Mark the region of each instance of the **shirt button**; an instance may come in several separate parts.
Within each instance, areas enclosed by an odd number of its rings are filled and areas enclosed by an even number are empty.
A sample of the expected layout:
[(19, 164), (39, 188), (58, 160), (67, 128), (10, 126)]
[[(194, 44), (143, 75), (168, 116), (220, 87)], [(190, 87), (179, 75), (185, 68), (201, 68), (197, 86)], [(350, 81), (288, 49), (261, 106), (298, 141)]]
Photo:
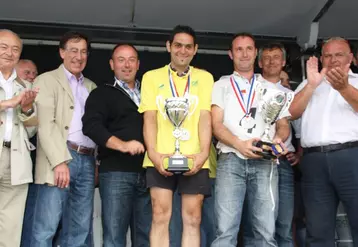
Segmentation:
[(70, 109), (74, 109), (74, 106), (70, 106)]
[(67, 126), (65, 126), (65, 129), (68, 130), (70, 128)]

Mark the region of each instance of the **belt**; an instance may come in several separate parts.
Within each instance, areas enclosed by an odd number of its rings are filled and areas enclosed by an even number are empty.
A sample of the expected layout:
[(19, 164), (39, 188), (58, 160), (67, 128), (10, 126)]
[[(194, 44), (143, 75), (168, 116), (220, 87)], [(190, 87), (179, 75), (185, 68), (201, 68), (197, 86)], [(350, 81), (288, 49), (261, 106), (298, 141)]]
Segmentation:
[(80, 154), (90, 155), (94, 156), (95, 150), (94, 148), (89, 148), (84, 146), (78, 145), (74, 143), (67, 141), (67, 145), (70, 149), (75, 151)]
[(319, 146), (306, 148), (303, 149), (305, 153), (319, 152), (323, 153), (336, 151), (344, 149), (350, 149), (348, 148), (358, 147), (358, 141), (353, 141), (355, 142), (349, 142), (337, 144), (332, 144), (323, 146)]
[(11, 148), (11, 142), (9, 141), (4, 141), (3, 143), (3, 147)]

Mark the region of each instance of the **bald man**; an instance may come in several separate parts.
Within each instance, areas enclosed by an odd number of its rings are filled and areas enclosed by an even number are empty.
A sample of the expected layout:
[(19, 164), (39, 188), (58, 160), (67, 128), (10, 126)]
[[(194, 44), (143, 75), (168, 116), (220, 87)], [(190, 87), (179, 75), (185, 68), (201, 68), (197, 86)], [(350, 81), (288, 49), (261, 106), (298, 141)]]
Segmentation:
[(302, 193), (306, 216), (307, 232), (307, 247), (335, 247), (335, 237), (336, 214), (339, 201), (341, 201), (347, 213), (352, 234), (354, 247), (358, 247), (358, 161), (357, 157), (358, 147), (358, 74), (353, 73), (350, 68), (353, 57), (348, 41), (339, 37), (334, 37), (324, 42), (321, 55), (322, 68), (319, 72), (318, 58), (312, 57), (307, 61), (307, 80), (301, 83), (296, 90), (296, 95), (290, 107), (290, 111), (293, 119), (302, 117), (301, 142), (304, 152), (300, 166), (302, 173)]
[(26, 84), (18, 77), (15, 68), (22, 51), (22, 42), (18, 35), (9, 30), (2, 29), (0, 32), (0, 247), (18, 247), (20, 244), (23, 218), (28, 187), (28, 183), (32, 182), (32, 163), (30, 155), (30, 151), (32, 147), (28, 139), (31, 130), (27, 133), (26, 127), (37, 125), (37, 120), (33, 104), (38, 91), (26, 89)]
[(38, 73), (37, 68), (34, 62), (30, 60), (26, 59), (20, 59), (16, 67), (16, 71), (18, 76), (22, 79), (30, 82), (33, 83), (34, 79), (37, 77)]

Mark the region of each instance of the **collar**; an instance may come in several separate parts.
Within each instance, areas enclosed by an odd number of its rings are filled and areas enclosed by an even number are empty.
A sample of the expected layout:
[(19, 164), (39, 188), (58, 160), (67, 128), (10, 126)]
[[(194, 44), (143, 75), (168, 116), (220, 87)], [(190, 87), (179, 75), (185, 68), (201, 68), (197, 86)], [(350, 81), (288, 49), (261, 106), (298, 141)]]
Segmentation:
[[(127, 83), (114, 77), (115, 79), (114, 86), (118, 85), (119, 86), (125, 89), (132, 90), (133, 90), (133, 89), (129, 88)], [(135, 85), (134, 89), (140, 90), (138, 89), (140, 89), (140, 82), (137, 80), (135, 80)]]
[[(262, 76), (261, 74), (254, 73), (253, 76), (255, 77), (255, 81), (266, 81)], [(247, 78), (243, 76), (239, 73), (236, 71), (234, 71), (232, 75), (238, 77), (243, 80), (246, 81), (247, 81)], [(252, 81), (250, 78), (249, 82), (251, 85), (251, 81)]]
[(67, 70), (63, 64), (62, 65), (62, 66), (65, 72), (65, 74), (69, 82), (71, 82), (73, 78), (76, 82), (80, 82), (78, 83), (83, 84), (84, 82), (84, 77), (82, 73), (81, 74), (80, 78), (78, 80), (77, 77)]
[(358, 78), (358, 74), (354, 73), (352, 73), (354, 72), (350, 69), (348, 73), (348, 75), (349, 77)]
[(13, 71), (9, 78), (6, 80), (3, 76), (2, 72), (0, 70), (0, 79), (1, 81), (5, 81), (6, 83), (14, 81), (17, 77), (17, 74), (15, 69), (13, 69)]
[(172, 72), (177, 74), (177, 76), (182, 77), (183, 77), (189, 74), (190, 68), (190, 66), (187, 67), (185, 71), (181, 73), (177, 72), (178, 71), (174, 68), (173, 68), (171, 64), (169, 64), (169, 67), (171, 71)]

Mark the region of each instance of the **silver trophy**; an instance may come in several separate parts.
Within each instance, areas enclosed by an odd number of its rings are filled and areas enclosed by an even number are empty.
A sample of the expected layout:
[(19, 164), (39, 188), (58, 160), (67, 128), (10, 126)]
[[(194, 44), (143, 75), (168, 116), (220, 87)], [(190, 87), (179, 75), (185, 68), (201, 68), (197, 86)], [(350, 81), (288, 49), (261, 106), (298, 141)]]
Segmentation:
[(190, 134), (188, 130), (181, 128), (181, 126), (185, 119), (193, 114), (197, 106), (198, 102), (197, 96), (191, 96), (190, 95), (183, 97), (177, 97), (169, 98), (164, 101), (164, 108), (163, 105), (163, 98), (159, 95), (156, 100), (157, 106), (159, 111), (165, 119), (168, 118), (170, 122), (174, 125), (173, 135), (175, 139), (175, 151), (173, 155), (169, 157), (169, 161), (167, 171), (172, 172), (176, 174), (180, 174), (185, 172), (189, 170), (188, 162), (188, 158), (183, 155), (180, 151), (180, 141), (185, 141), (190, 139)]
[(259, 154), (265, 159), (272, 159), (276, 158), (275, 154), (276, 155), (284, 151), (281, 145), (274, 145), (270, 136), (270, 129), (274, 123), (275, 123), (282, 112), (287, 111), (294, 98), (294, 92), (284, 92), (275, 88), (269, 86), (265, 87), (262, 83), (256, 86), (256, 90), (258, 97), (258, 112), (260, 112), (263, 119), (265, 123), (264, 131), (261, 137), (261, 141), (255, 144), (263, 150), (263, 152)]

